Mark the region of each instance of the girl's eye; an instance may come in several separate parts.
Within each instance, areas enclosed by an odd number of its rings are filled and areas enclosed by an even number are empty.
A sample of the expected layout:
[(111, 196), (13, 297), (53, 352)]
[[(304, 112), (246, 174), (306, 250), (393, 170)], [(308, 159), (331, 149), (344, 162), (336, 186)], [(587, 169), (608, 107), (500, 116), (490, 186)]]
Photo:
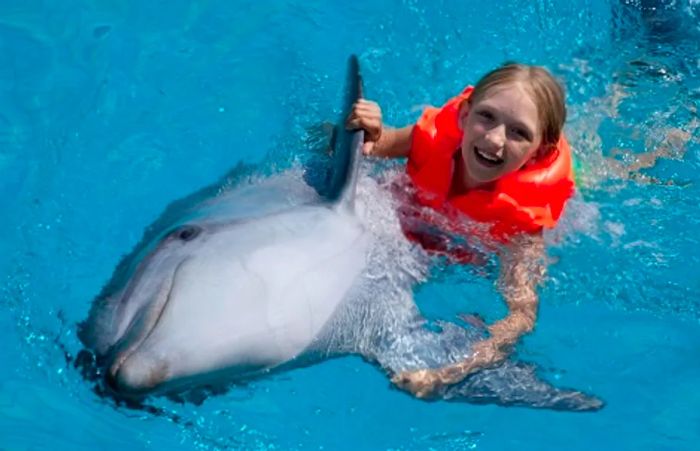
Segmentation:
[(511, 130), (516, 136), (522, 139), (529, 140), (530, 136), (528, 132), (521, 128), (515, 128)]
[(481, 117), (487, 120), (493, 120), (494, 118), (493, 114), (488, 111), (479, 111), (477, 114)]

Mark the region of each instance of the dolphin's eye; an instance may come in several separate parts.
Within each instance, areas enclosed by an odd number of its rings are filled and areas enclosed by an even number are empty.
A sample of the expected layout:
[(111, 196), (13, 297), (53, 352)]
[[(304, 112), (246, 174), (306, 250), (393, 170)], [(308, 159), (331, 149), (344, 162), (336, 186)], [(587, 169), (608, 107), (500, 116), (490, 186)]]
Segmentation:
[(185, 241), (190, 241), (197, 237), (200, 233), (202, 229), (200, 227), (192, 225), (186, 225), (174, 231), (173, 236), (180, 240)]

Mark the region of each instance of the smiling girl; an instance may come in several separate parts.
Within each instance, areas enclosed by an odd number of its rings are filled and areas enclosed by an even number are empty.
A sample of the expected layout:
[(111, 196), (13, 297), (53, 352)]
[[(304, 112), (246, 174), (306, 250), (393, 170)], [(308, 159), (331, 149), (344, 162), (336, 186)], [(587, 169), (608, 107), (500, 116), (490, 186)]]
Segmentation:
[[(366, 138), (363, 149), (366, 156), (389, 158), (408, 158), (407, 172), (415, 189), (413, 203), (433, 210), (448, 221), (439, 220), (439, 228), (447, 226), (449, 234), (468, 233), (465, 218), (485, 224), (491, 237), (503, 245), (498, 285), (509, 308), (508, 316), (488, 327), (490, 337), (477, 343), (469, 359), (441, 368), (405, 372), (394, 376), (392, 382), (420, 397), (429, 397), (442, 387), (459, 382), (472, 372), (500, 363), (520, 337), (534, 329), (538, 305), (537, 286), (545, 272), (542, 229), (554, 227), (574, 189), (574, 183), (570, 149), (562, 133), (566, 115), (563, 89), (545, 68), (516, 64), (507, 64), (485, 75), (473, 88), (469, 87), (440, 108), (427, 108), (415, 125), (397, 129), (383, 126), (380, 107), (374, 102), (362, 100), (355, 105), (347, 121), (347, 127), (364, 129)], [(429, 251), (442, 252), (450, 248), (427, 237), (424, 230), (412, 229), (411, 221), (403, 221), (405, 233)]]

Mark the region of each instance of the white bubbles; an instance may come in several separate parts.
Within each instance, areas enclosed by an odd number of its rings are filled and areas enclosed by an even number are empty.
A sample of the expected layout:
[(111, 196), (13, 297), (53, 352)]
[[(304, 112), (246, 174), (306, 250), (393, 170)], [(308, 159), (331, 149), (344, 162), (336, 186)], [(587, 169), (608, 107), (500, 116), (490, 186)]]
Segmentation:
[[(428, 271), (432, 261), (422, 248), (409, 241), (402, 231), (397, 212), (397, 202), (389, 187), (368, 176), (366, 167), (359, 181), (357, 199), (358, 213), (364, 226), (369, 230), (374, 240), (369, 257), (369, 263), (352, 302), (340, 313), (331, 328), (331, 347), (357, 353), (376, 361), (389, 372), (440, 366), (463, 359), (468, 355), (470, 346), (477, 338), (477, 332), (448, 323), (429, 324), (420, 314), (413, 298), (414, 290), (418, 285), (427, 281)], [(389, 171), (387, 179), (391, 179), (397, 174)]]

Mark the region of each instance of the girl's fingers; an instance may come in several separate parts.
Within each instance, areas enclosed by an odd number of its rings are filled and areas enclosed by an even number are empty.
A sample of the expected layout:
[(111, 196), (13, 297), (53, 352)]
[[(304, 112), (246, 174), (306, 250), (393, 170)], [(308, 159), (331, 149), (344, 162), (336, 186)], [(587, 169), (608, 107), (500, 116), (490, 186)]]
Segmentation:
[(352, 109), (354, 113), (355, 112), (362, 114), (368, 114), (372, 115), (381, 116), (381, 109), (376, 103), (372, 102), (365, 102), (363, 103), (359, 102), (354, 104)]
[(378, 134), (381, 128), (381, 122), (374, 119), (362, 118), (355, 118), (347, 121), (346, 124), (346, 128), (351, 130), (358, 129), (364, 129), (368, 134), (373, 135)]
[(374, 110), (367, 110), (357, 109), (352, 111), (351, 115), (353, 115), (361, 117), (367, 117), (374, 118), (380, 120), (381, 120), (382, 117), (381, 112)]
[(369, 118), (360, 117), (349, 120), (346, 124), (346, 129), (361, 129), (365, 130), (367, 134), (366, 139), (373, 141), (379, 138), (381, 131), (382, 126), (380, 121), (373, 118)]
[(364, 124), (381, 124), (382, 120), (381, 116), (372, 115), (366, 114), (359, 114), (351, 113), (348, 117), (347, 122), (355, 122), (359, 121)]
[(379, 139), (382, 131), (382, 119), (381, 110), (375, 102), (360, 99), (354, 105), (345, 123), (346, 128), (351, 130), (361, 129), (365, 130), (366, 134), (365, 139), (366, 143), (363, 147), (363, 154), (370, 155), (374, 147), (374, 143)]

